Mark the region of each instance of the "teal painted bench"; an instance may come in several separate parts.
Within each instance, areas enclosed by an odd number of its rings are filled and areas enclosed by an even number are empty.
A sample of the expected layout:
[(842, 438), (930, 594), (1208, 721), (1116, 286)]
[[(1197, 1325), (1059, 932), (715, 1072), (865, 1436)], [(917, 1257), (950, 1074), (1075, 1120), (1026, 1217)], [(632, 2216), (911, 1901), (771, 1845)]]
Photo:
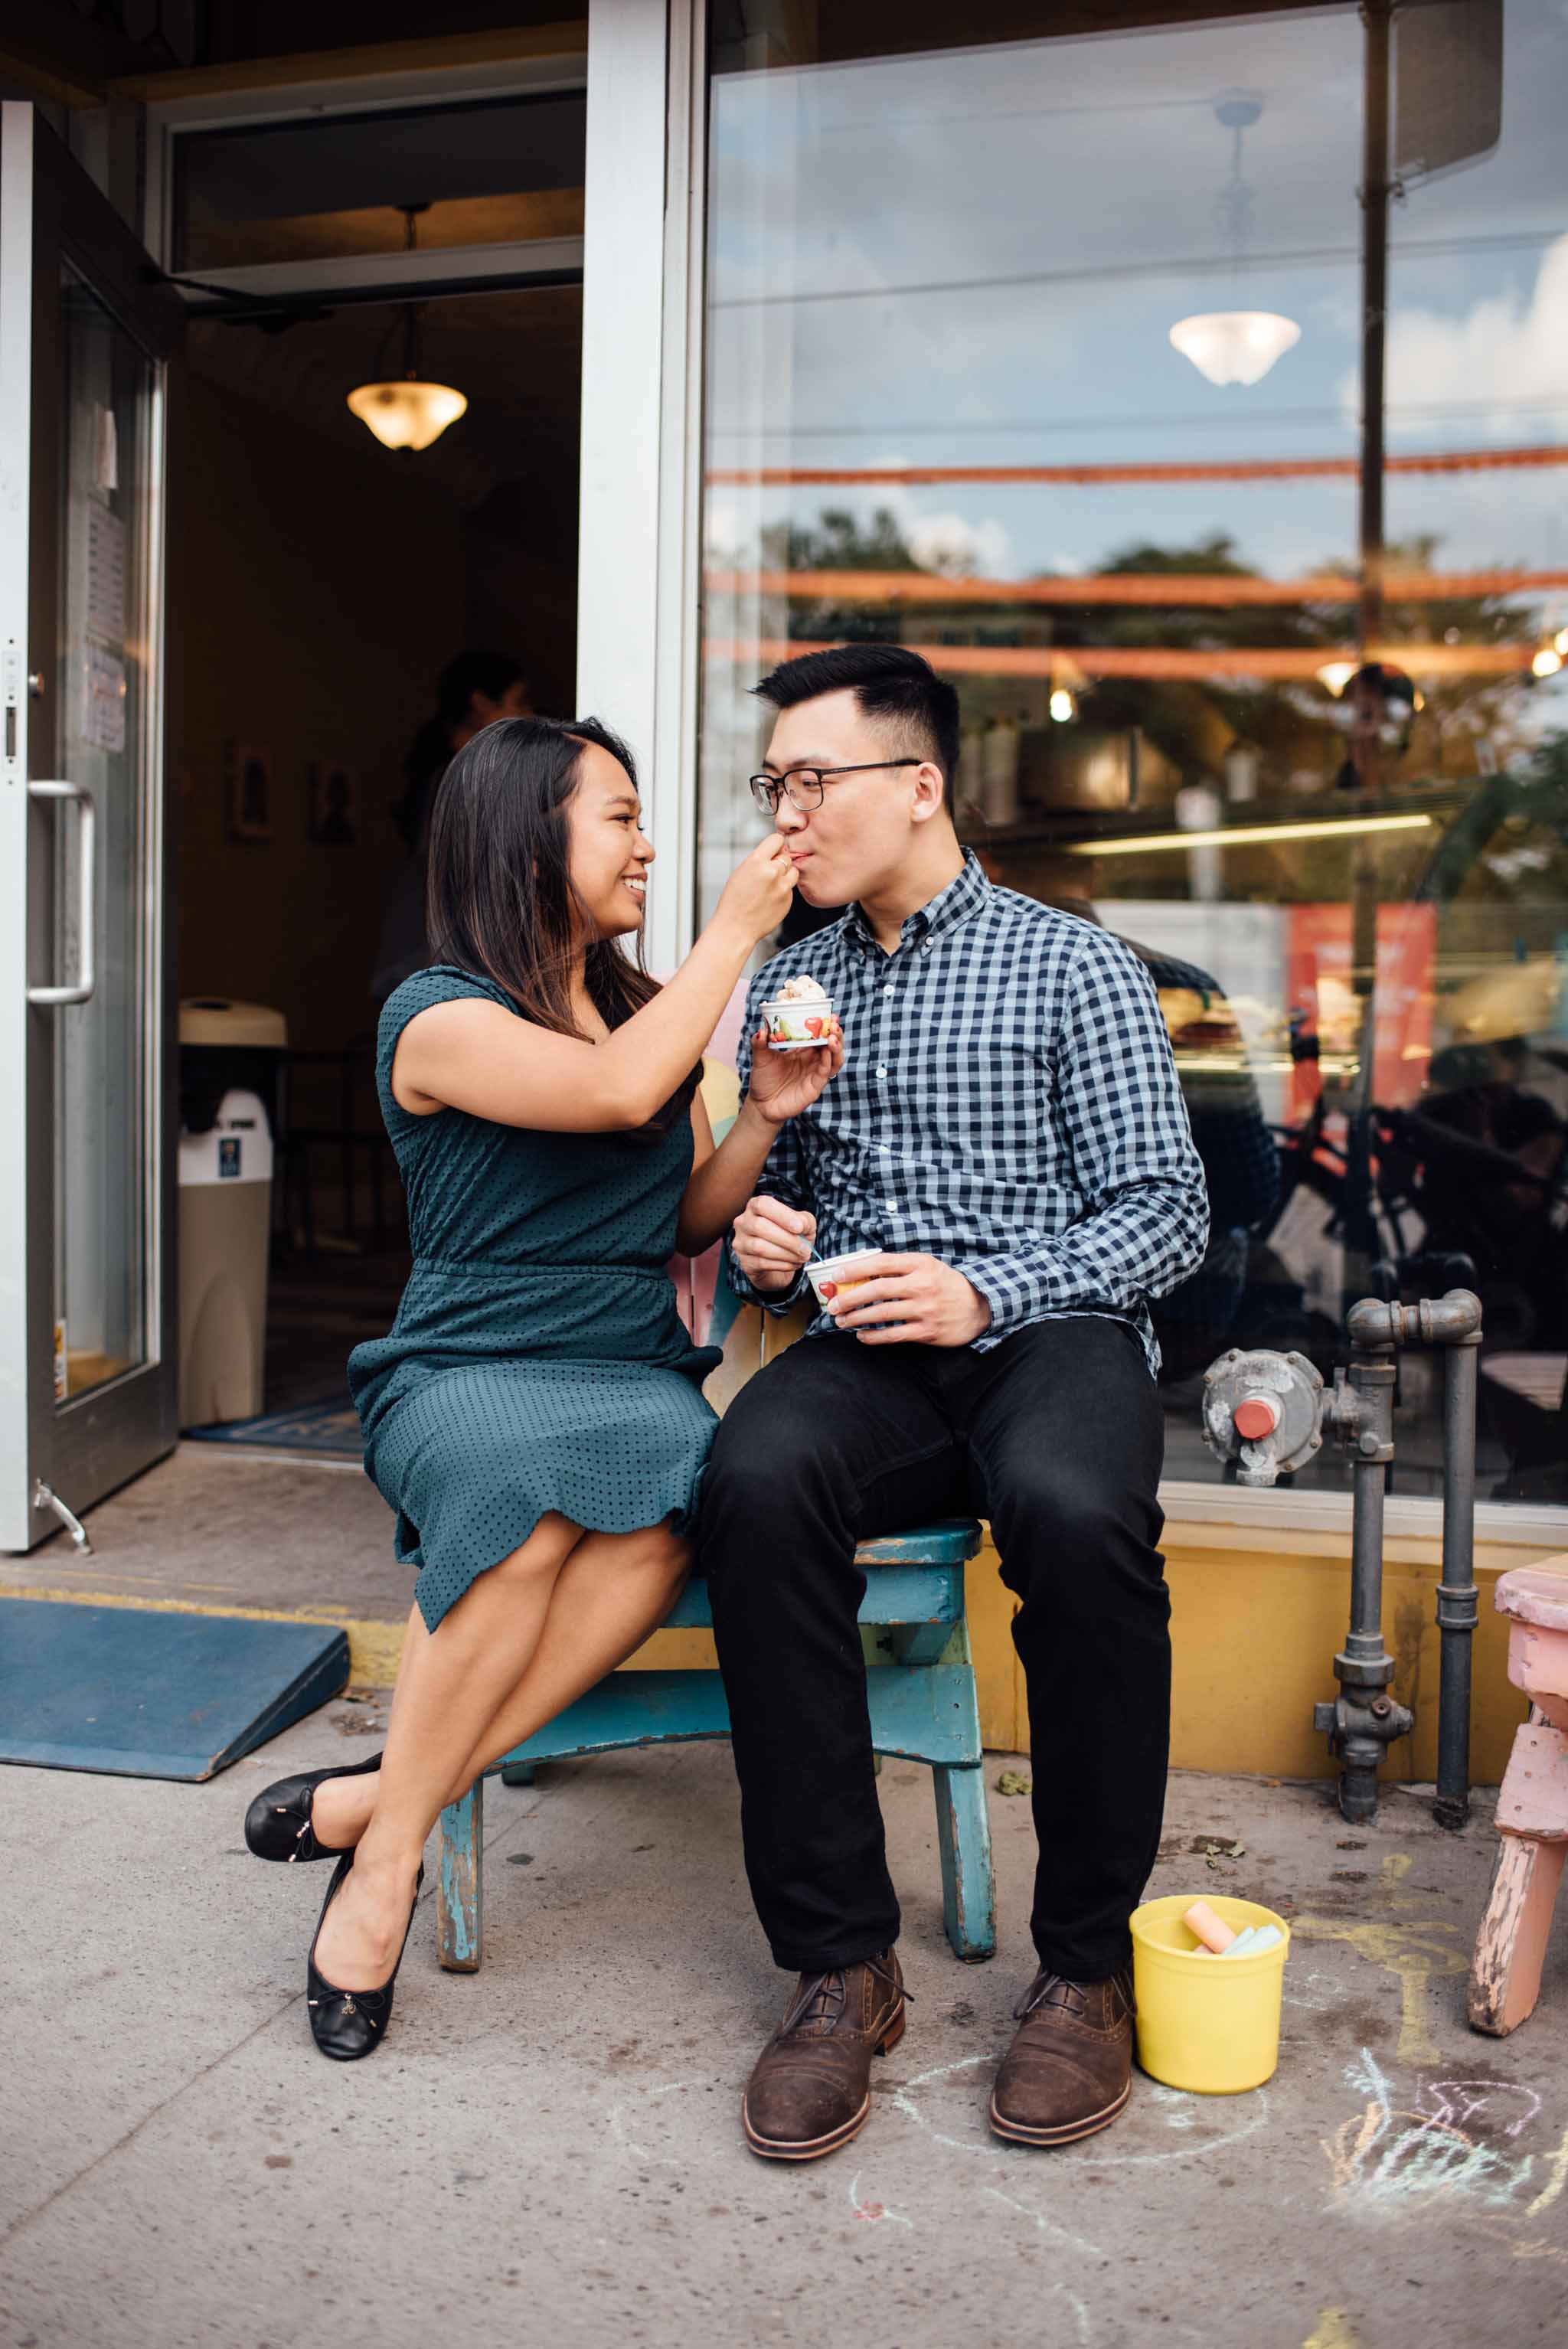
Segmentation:
[[(966, 1520), (944, 1523), (863, 1544), (856, 1554), (868, 1583), (859, 1617), (867, 1654), (871, 1727), (875, 1753), (927, 1763), (933, 1770), (946, 1931), (956, 1956), (970, 1962), (990, 1958), (995, 1951), (994, 1877), (975, 1686), (965, 1614), (964, 1566), (980, 1548), (980, 1526)], [(525, 1784), (538, 1763), (664, 1743), (727, 1737), (730, 1722), (718, 1671), (621, 1671), (610, 1675), (485, 1774)], [(440, 1816), (438, 1902), (439, 1961), (450, 1971), (475, 1971), (482, 1961), (483, 1779)], [(707, 1584), (693, 1579), (667, 1619), (670, 1627), (711, 1627)]]

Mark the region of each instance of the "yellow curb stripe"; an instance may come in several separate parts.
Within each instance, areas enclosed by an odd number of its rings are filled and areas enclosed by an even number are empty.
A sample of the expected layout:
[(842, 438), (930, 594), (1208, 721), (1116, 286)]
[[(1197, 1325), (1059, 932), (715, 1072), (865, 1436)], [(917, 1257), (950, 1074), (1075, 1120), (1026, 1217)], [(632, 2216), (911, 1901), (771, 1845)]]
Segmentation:
[(175, 1598), (150, 1598), (109, 1592), (30, 1586), (0, 1586), (0, 1599), (67, 1603), (150, 1611), (191, 1613), (227, 1619), (317, 1624), (346, 1630), (350, 1645), (350, 1679), (352, 1683), (380, 1688), (394, 1685), (400, 1662), (404, 1633), (404, 1623), (347, 1617), (316, 1609), (278, 1609), (205, 1604)]

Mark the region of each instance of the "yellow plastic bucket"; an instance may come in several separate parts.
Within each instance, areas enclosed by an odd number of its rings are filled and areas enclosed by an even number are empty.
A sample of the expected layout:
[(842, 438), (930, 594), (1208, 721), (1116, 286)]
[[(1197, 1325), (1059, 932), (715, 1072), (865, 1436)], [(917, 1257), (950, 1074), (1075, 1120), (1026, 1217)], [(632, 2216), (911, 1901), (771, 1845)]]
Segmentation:
[[(1289, 1946), (1289, 1927), (1282, 1917), (1261, 1904), (1242, 1899), (1189, 1893), (1160, 1899), (1139, 1907), (1130, 1919), (1134, 1952), (1138, 2056), (1142, 2070), (1171, 2087), (1206, 2094), (1234, 2094), (1255, 2088), (1272, 2077), (1277, 2064), (1284, 1964)], [(1237, 1933), (1252, 1926), (1274, 1925), (1283, 1935), (1280, 1943), (1256, 1955), (1229, 1959), (1198, 1954), (1194, 1936), (1181, 1921), (1183, 1911), (1200, 1896)]]

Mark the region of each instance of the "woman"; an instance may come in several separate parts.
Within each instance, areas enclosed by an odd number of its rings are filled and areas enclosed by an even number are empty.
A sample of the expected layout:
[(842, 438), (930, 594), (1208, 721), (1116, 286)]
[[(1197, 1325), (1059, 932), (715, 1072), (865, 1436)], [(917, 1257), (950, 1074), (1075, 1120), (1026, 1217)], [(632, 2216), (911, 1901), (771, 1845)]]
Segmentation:
[(814, 1100), (842, 1061), (841, 1040), (788, 1056), (763, 1053), (740, 1118), (717, 1150), (697, 1090), (701, 1052), (756, 945), (779, 925), (795, 885), (788, 843), (774, 833), (738, 867), (686, 964), (662, 989), (615, 943), (641, 929), (652, 857), (628, 751), (601, 726), (526, 718), (493, 723), (456, 756), (439, 792), (431, 831), (429, 919), (440, 960), (397, 988), (380, 1018), (377, 1073), (382, 1107), (407, 1190), (416, 1261), (390, 1335), (353, 1353), (349, 1378), (366, 1433), (366, 1468), (397, 1515), (396, 1553), (418, 1576), (385, 1754), (367, 1764), (284, 1780), (256, 1798), (245, 1821), (251, 1849), (273, 1859), (338, 1856), (308, 1964), (311, 2028), (324, 2054), (352, 2061), (380, 2043), (433, 1822), (490, 1764), (603, 1676), (664, 1619), (689, 1569), (686, 1536), (715, 1420), (698, 1388), (718, 1356), (690, 1344), (665, 1268), (672, 1251), (700, 1252), (726, 1229), (751, 1194), (779, 1126)]

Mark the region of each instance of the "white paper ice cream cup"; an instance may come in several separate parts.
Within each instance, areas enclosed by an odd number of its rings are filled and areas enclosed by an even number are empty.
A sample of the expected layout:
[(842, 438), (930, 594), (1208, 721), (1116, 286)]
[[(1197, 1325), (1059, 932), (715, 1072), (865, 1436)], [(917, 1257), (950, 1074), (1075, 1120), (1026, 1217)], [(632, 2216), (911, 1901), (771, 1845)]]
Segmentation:
[(830, 1284), (839, 1294), (867, 1278), (869, 1267), (886, 1252), (882, 1249), (872, 1248), (847, 1252), (833, 1257), (810, 1261), (804, 1268), (820, 1307), (829, 1302), (823, 1296), (823, 1283)]
[(769, 1048), (780, 1050), (816, 1049), (830, 1037), (831, 1001), (824, 999), (764, 1001), (760, 1010), (767, 1024)]

